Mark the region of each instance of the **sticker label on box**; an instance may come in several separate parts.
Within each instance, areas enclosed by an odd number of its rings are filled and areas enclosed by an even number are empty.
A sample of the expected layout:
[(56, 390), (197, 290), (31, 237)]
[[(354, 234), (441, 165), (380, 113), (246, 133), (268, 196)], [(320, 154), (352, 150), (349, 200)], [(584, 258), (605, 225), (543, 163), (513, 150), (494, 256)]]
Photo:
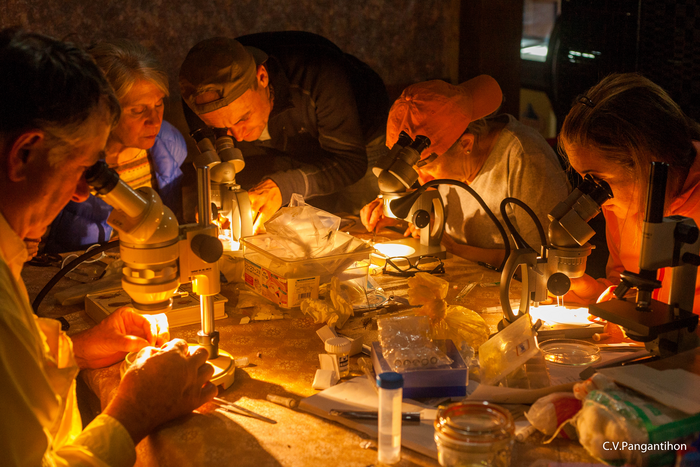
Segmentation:
[(301, 301), (307, 298), (317, 299), (320, 280), (320, 276), (316, 276), (303, 278), (293, 278), (289, 279), (278, 275), (263, 267), (256, 265), (246, 258), (245, 267), (244, 278), (246, 285), (264, 297), (283, 308), (291, 308), (299, 305)]
[(517, 357), (522, 355), (530, 349), (530, 343), (529, 339), (527, 339), (519, 344), (515, 347)]

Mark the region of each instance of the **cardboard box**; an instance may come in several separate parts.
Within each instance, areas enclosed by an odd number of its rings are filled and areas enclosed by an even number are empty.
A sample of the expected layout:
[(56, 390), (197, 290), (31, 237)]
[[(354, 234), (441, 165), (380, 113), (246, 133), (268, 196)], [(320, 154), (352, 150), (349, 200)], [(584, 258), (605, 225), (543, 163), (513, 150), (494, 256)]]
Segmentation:
[(293, 308), (299, 306), (302, 300), (309, 298), (318, 299), (319, 285), (330, 281), (331, 277), (344, 271), (355, 262), (368, 259), (372, 250), (370, 246), (346, 233), (338, 231), (336, 235), (336, 244), (344, 246), (338, 249), (345, 252), (316, 258), (302, 259), (286, 259), (281, 256), (285, 253), (272, 235), (261, 235), (243, 238), (245, 263), (244, 280), (248, 287), (282, 308)]
[(320, 276), (314, 276), (299, 278), (286, 278), (266, 268), (261, 266), (246, 258), (245, 265), (244, 280), (247, 286), (262, 296), (266, 298), (282, 308), (292, 308), (298, 306), (305, 298), (318, 299), (318, 295), (320, 282)]
[[(404, 378), (403, 397), (406, 398), (461, 397), (465, 397), (468, 380), (468, 368), (461, 355), (451, 340), (436, 340), (435, 343), (439, 345), (443, 343), (447, 354), (453, 361), (452, 365), (448, 368), (431, 369), (407, 371), (401, 374)], [(394, 371), (384, 357), (379, 342), (373, 342), (371, 348), (371, 355), (374, 368), (376, 374)]]

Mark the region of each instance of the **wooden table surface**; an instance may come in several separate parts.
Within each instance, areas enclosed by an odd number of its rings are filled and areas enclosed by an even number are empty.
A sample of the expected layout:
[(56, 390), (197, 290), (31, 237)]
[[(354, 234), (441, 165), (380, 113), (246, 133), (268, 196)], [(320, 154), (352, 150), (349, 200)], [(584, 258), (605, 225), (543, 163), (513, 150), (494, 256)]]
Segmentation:
[[(249, 466), (368, 466), (377, 464), (376, 450), (361, 448), (361, 444), (368, 436), (322, 418), (268, 402), (265, 396), (275, 394), (299, 400), (317, 393), (311, 386), (318, 363), (318, 354), (323, 353), (323, 344), (315, 332), (322, 326), (296, 309), (284, 315), (286, 319), (238, 324), (238, 318), (230, 317), (216, 321), (216, 328), (220, 333), (220, 347), (236, 357), (248, 357), (251, 364), (244, 368), (237, 368), (233, 385), (218, 396), (278, 422), (274, 425), (251, 418), (215, 411), (215, 407), (209, 404), (200, 408), (199, 412), (165, 425), (137, 445), (137, 466), (224, 465)], [(595, 462), (578, 443), (559, 439), (548, 445), (542, 445), (543, 436), (535, 434), (524, 443), (515, 443), (512, 466), (528, 466), (543, 459), (555, 462)], [(446, 302), (453, 305), (455, 297), (468, 282), (494, 282), (500, 279), (499, 274), (468, 261), (456, 257), (445, 260), (446, 273), (443, 277), (451, 284)], [(77, 283), (64, 278), (45, 299), (39, 313), (44, 316), (65, 316), (71, 325), (69, 335), (93, 325), (82, 305), (57, 306), (53, 294)], [(119, 364), (104, 369), (84, 371), (81, 375), (104, 405), (114, 393), (119, 381)], [(477, 287), (459, 304), (479, 312), (485, 308), (499, 305), (498, 287)], [(26, 266), (23, 275), (32, 299), (58, 269)], [(405, 278), (374, 276), (382, 287), (398, 296), (407, 296)], [(404, 448), (400, 465), (437, 466), (436, 460)], [(222, 284), (221, 293), (229, 299), (226, 309), (234, 312), (243, 284)], [(171, 329), (171, 335), (195, 343), (198, 324)], [(485, 318), (493, 331), (501, 315), (487, 314)], [(355, 359), (351, 359), (351, 374), (361, 375)]]

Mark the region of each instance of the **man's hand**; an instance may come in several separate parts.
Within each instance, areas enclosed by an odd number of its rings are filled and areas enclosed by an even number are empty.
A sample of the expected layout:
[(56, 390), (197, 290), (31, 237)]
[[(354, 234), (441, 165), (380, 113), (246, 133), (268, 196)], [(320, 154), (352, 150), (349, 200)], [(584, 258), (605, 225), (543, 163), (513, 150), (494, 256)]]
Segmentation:
[(360, 220), (369, 232), (377, 231), (386, 226), (395, 225), (398, 220), (384, 216), (383, 209), (383, 201), (381, 198), (377, 198), (363, 207), (360, 212)]
[(24, 242), (26, 246), (28, 254), (28, 260), (31, 259), (35, 256), (36, 256), (38, 252), (41, 239), (36, 239), (26, 238), (25, 237)]
[(261, 213), (257, 223), (258, 226), (262, 225), (265, 221), (271, 218), (273, 214), (279, 210), (282, 204), (282, 198), (280, 189), (272, 180), (268, 179), (263, 181), (247, 192), (249, 196), (254, 220), (257, 213)]
[(446, 251), (452, 254), (459, 256), (457, 252), (460, 246), (464, 246), (455, 241), (449, 234), (444, 232), (441, 240), (441, 244), (445, 247)]
[(117, 419), (127, 430), (136, 444), (161, 424), (191, 412), (216, 396), (217, 388), (210, 381), (214, 371), (213, 366), (207, 363), (208, 353), (206, 349), (199, 347), (190, 355), (187, 343), (180, 339), (174, 339), (158, 349), (152, 347), (144, 348), (136, 358), (134, 363), (125, 374), (114, 398), (103, 412)]
[[(597, 281), (592, 277), (586, 274), (584, 274), (581, 278), (571, 278), (571, 287), (568, 293), (564, 294), (564, 302), (585, 305), (593, 303), (605, 292), (606, 287), (601, 283)], [(609, 299), (608, 297), (603, 300)]]
[(616, 285), (611, 285), (602, 292), (598, 298), (597, 297), (596, 303), (599, 303), (611, 300), (615, 298), (614, 292), (617, 287)]
[(146, 317), (135, 312), (129, 307), (123, 307), (118, 309), (94, 327), (77, 334), (71, 338), (73, 342), (75, 358), (80, 368), (99, 368), (111, 365), (123, 359), (127, 353), (137, 351), (149, 345), (161, 345), (169, 339), (167, 321), (158, 315)]
[(405, 231), (404, 232), (403, 236), (405, 237), (409, 237), (410, 236), (417, 239), (420, 238), (420, 230), (422, 230), (415, 226), (415, 224), (409, 222)]

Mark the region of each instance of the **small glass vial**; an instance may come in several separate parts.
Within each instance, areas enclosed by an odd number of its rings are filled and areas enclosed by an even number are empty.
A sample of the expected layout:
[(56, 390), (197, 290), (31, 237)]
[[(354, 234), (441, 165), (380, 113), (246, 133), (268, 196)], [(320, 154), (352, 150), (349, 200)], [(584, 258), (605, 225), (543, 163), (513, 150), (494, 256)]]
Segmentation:
[(435, 431), (434, 437), (438, 448), (438, 460), (441, 466), (446, 467), (458, 466), (463, 467), (479, 466), (508, 467), (511, 461), (511, 452), (514, 441), (514, 423), (511, 414), (502, 407), (485, 402), (459, 402), (440, 408), (434, 423)]
[(377, 378), (377, 383), (379, 395), (378, 424), (378, 462), (386, 464), (393, 464), (399, 462), (401, 455), (401, 428), (402, 398), (403, 378), (401, 374), (393, 372), (386, 372), (381, 374)]
[(348, 339), (344, 337), (333, 337), (325, 340), (325, 351), (330, 354), (337, 356), (338, 366), (338, 378), (342, 378), (349, 375), (349, 355), (351, 350), (352, 342)]

